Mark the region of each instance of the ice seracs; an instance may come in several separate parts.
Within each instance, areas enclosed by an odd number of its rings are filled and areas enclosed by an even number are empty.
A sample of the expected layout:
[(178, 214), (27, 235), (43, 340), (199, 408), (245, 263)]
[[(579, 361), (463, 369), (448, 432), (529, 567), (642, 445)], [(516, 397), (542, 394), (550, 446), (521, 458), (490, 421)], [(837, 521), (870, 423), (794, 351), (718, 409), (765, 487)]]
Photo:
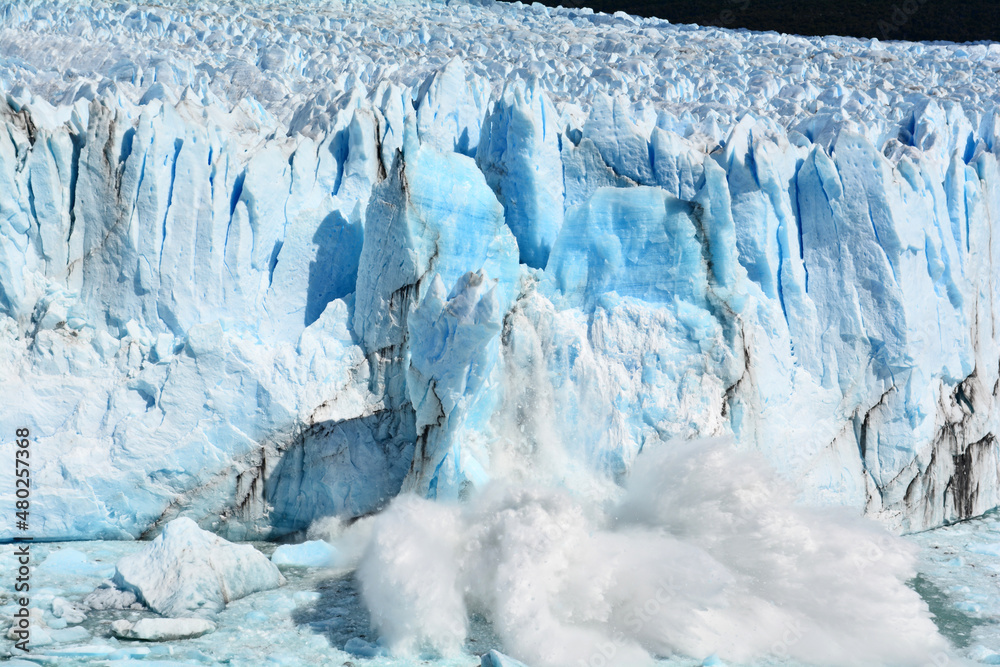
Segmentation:
[[(227, 603), (253, 593), (279, 587), (284, 584), (284, 578), (270, 560), (250, 545), (231, 543), (198, 527), (190, 518), (179, 518), (165, 525), (161, 534), (140, 551), (119, 560), (113, 581), (120, 589), (131, 592), (150, 609), (168, 617), (209, 619), (224, 609)], [(151, 633), (173, 632), (176, 628), (167, 627), (151, 629)]]

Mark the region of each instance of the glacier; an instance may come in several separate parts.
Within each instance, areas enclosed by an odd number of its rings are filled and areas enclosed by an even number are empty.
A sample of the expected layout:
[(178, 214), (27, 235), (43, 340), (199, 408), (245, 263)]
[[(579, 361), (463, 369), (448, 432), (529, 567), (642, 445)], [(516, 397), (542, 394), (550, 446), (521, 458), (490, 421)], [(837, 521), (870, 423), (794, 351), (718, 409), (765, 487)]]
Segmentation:
[[(32, 533), (36, 539), (130, 539), (150, 536), (179, 515), (230, 539), (272, 538), (304, 532), (317, 518), (366, 516), (402, 491), (440, 500), (464, 498), (493, 479), (542, 481), (609, 498), (642, 452), (677, 440), (723, 435), (764, 456), (807, 504), (852, 506), (898, 531), (917, 531), (982, 514), (1000, 503), (998, 432), (1000, 245), (991, 241), (1000, 204), (1000, 120), (996, 82), (1000, 45), (914, 44), (725, 31), (580, 10), (488, 2), (123, 3), (17, 0), (0, 8), (0, 376), (2, 456), (12, 455), (15, 428), (32, 432)], [(0, 500), (13, 503), (13, 484), (6, 484)]]

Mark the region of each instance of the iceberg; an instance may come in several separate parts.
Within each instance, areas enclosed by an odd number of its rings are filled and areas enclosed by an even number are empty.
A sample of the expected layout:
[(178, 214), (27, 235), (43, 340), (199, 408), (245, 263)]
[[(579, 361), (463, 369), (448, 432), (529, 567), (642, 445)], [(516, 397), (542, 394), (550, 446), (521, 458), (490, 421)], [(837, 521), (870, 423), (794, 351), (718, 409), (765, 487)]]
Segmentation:
[(276, 565), (300, 567), (336, 567), (343, 564), (343, 559), (338, 550), (328, 543), (322, 540), (312, 540), (300, 544), (279, 546), (271, 556), (271, 561)]
[(897, 43), (723, 31), (635, 17), (493, 2), (297, 2), (295, 10), (238, 3), (223, 11), (180, 0), (128, 7), (19, 0), (0, 10), (0, 393), (0, 455), (11, 455), (15, 429), (30, 429), (33, 472), (32, 533), (43, 539), (132, 539), (150, 536), (182, 515), (231, 540), (299, 534), (322, 517), (359, 518), (383, 508), (401, 491), (442, 500), (464, 498), (496, 479), (550, 483), (610, 497), (645, 451), (677, 440), (730, 435), (743, 450), (761, 452), (806, 504), (853, 506), (898, 531), (916, 531), (978, 515), (1000, 504), (998, 274), (1000, 244), (991, 241), (1000, 205), (1000, 116), (995, 78), (1000, 46)]
[[(284, 578), (269, 559), (251, 546), (233, 544), (201, 529), (190, 519), (179, 518), (167, 524), (160, 535), (139, 552), (124, 557), (118, 562), (113, 581), (120, 590), (134, 594), (137, 600), (153, 611), (174, 619), (196, 618), (210, 619), (225, 608), (226, 604), (256, 592), (277, 588), (285, 583)], [(138, 634), (159, 635), (181, 629), (202, 632), (208, 632), (204, 624), (181, 624), (177, 626), (133, 627), (115, 630), (123, 635)]]

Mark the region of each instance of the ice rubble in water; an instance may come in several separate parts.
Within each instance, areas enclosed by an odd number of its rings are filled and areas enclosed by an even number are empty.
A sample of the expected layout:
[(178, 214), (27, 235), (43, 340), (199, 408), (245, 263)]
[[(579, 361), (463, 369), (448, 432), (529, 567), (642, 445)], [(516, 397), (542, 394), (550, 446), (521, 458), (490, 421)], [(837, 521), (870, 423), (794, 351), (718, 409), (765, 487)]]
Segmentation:
[[(874, 655), (906, 657), (937, 642), (915, 598), (898, 582), (911, 572), (906, 550), (892, 545), (821, 618), (796, 590), (838, 591), (857, 547), (881, 539), (838, 516), (812, 527), (813, 510), (791, 509), (786, 502), (861, 509), (896, 529), (915, 530), (978, 514), (998, 504), (999, 244), (991, 241), (1000, 199), (997, 45), (924, 45), (727, 32), (583, 11), (487, 2), (298, 3), (295, 7), (169, 2), (125, 7), (61, 0), (9, 3), (0, 14), (0, 329), (0, 430), (30, 427), (36, 475), (32, 515), (37, 538), (136, 538), (182, 514), (231, 539), (292, 535), (324, 517), (360, 518), (407, 492), (378, 523), (390, 526), (409, 507), (417, 517), (396, 535), (377, 528), (362, 567), (371, 607), (392, 645), (451, 647), (464, 632), (464, 611), (478, 608), (491, 617), (518, 656), (553, 662), (509, 601), (520, 589), (497, 587), (506, 566), (556, 586), (535, 600), (556, 651), (616, 643), (620, 657), (719, 649), (737, 657), (771, 647), (783, 620), (801, 624), (804, 635), (789, 651), (808, 659), (837, 654), (854, 632)], [(676, 553), (676, 567), (716, 577), (684, 593), (701, 611), (681, 616), (692, 632), (674, 637), (665, 615), (635, 631), (620, 616), (661, 565), (630, 562), (660, 549)], [(661, 502), (679, 513), (686, 503), (638, 482), (662, 461), (689, 451), (676, 442), (711, 436), (732, 437), (736, 458), (706, 448), (670, 472), (692, 495), (688, 525), (655, 510)], [(756, 498), (754, 480), (739, 483), (746, 452), (758, 452), (790, 490)], [(428, 554), (427, 580), (407, 580), (396, 601), (381, 582), (401, 579), (397, 549)], [(762, 625), (760, 638), (714, 635), (736, 609), (751, 610)], [(596, 563), (531, 531), (557, 524), (606, 560)], [(410, 610), (433, 609), (441, 627), (385, 610), (395, 602)], [(534, 539), (553, 552), (550, 560), (525, 556), (520, 543)], [(778, 557), (796, 563), (801, 580), (780, 583)], [(774, 583), (782, 598), (765, 601), (753, 578)], [(493, 553), (472, 540), (484, 530), (497, 534)], [(732, 508), (696, 502), (715, 493), (732, 497)], [(594, 573), (619, 572), (620, 588)]]

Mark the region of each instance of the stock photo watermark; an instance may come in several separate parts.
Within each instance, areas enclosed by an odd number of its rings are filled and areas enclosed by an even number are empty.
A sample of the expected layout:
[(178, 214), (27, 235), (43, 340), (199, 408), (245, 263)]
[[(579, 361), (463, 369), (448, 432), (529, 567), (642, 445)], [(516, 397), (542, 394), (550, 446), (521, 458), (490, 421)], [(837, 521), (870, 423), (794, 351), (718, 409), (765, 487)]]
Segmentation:
[(893, 10), (888, 19), (879, 19), (877, 26), (883, 39), (890, 39), (894, 33), (899, 33), (910, 21), (913, 16), (919, 12), (920, 8), (928, 2), (928, 0), (904, 0), (904, 2), (893, 6)]
[[(640, 604), (636, 604), (625, 614), (624, 623), (633, 634), (640, 634), (648, 623), (656, 617), (663, 609), (677, 594), (677, 587), (673, 576), (669, 576), (659, 582), (653, 594)], [(630, 641), (622, 630), (615, 630), (612, 636), (598, 644), (594, 653), (586, 660), (582, 659), (578, 660), (577, 667), (608, 667), (621, 650), (634, 643)]]
[(737, 20), (741, 16), (747, 12), (751, 6), (752, 0), (726, 0), (731, 7), (723, 10), (718, 17), (718, 21), (722, 26), (729, 27), (733, 25)]

